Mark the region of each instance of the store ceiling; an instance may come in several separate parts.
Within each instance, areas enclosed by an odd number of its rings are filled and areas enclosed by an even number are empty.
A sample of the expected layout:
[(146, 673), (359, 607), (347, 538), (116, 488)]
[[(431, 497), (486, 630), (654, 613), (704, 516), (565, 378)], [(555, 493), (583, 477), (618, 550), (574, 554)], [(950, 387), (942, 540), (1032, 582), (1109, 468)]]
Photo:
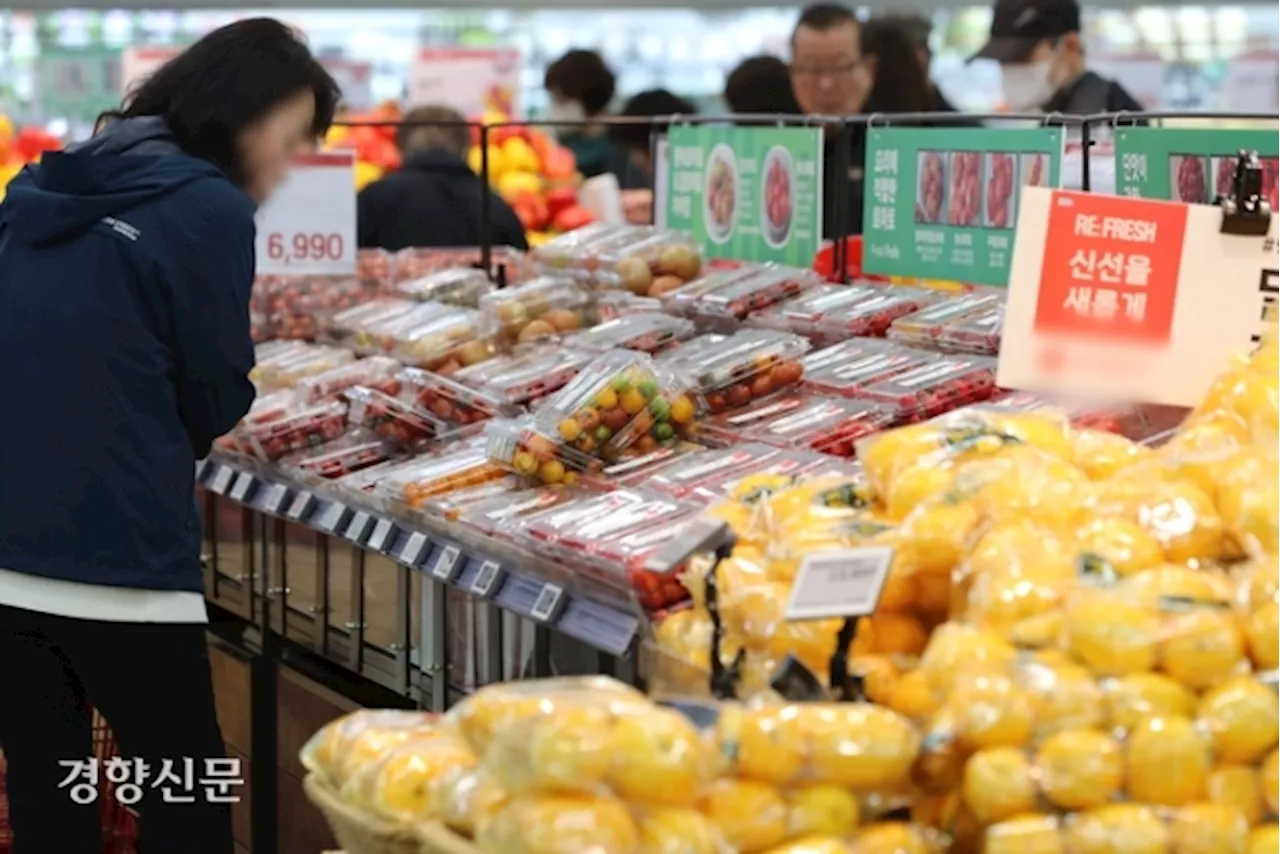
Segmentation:
[[(618, 4), (604, 3), (599, 0), (508, 0), (491, 3), (471, 3), (466, 0), (375, 0), (367, 5), (371, 8), (404, 9), (444, 9), (477, 11), (488, 8), (522, 10), (589, 9), (597, 10), (605, 6), (615, 11), (629, 9), (674, 8), (729, 11), (755, 7), (774, 8), (791, 5), (780, 0), (649, 0), (643, 3)], [(179, 0), (133, 0), (128, 4), (130, 9), (250, 9), (257, 11), (276, 9), (350, 9), (358, 5), (352, 0), (300, 0), (296, 2), (272, 0), (249, 2), (245, 0), (201, 0), (197, 2), (183, 2)], [(69, 8), (119, 9), (121, 0), (24, 0), (17, 10), (48, 11)], [(974, 0), (930, 0), (926, 3), (913, 4), (918, 8), (955, 8), (982, 5)], [(852, 5), (873, 9), (901, 6), (900, 0), (853, 0)], [(1151, 0), (1108, 0), (1106, 8), (1121, 9), (1152, 5)], [(1203, 5), (1203, 0), (1161, 0), (1160, 6)]]

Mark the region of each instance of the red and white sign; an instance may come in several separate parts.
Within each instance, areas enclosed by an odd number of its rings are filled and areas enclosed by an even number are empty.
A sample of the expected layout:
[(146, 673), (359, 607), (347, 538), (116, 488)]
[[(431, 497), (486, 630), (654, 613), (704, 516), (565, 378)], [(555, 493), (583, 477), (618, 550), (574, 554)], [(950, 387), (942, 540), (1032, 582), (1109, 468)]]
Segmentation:
[(353, 274), (356, 266), (356, 200), (353, 153), (348, 150), (307, 155), (296, 159), (288, 178), (257, 213), (256, 269), (259, 274)]
[(1001, 387), (1181, 406), (1195, 405), (1234, 356), (1248, 351), (1275, 308), (1277, 282), (1276, 218), (1266, 238), (1222, 234), (1222, 209), (1210, 206), (1026, 187), (1022, 192), (998, 373)]
[(409, 106), (446, 106), (457, 110), (467, 117), (478, 116), (486, 112), (494, 112), (513, 117), (519, 116), (518, 96), (520, 89), (520, 54), (515, 48), (428, 48), (420, 51), (411, 69), (407, 99)]
[(341, 91), (343, 104), (350, 109), (356, 111), (367, 111), (374, 106), (373, 83), (373, 65), (368, 62), (339, 58), (322, 58), (321, 63), (334, 79)]
[(183, 48), (173, 46), (163, 46), (159, 47), (126, 47), (121, 56), (121, 82), (123, 94), (128, 94), (140, 83), (169, 61), (181, 53)]
[(1224, 110), (1252, 113), (1264, 113), (1273, 111), (1280, 100), (1280, 55), (1273, 51), (1250, 51), (1232, 58), (1229, 62), (1221, 90), (1222, 106)]

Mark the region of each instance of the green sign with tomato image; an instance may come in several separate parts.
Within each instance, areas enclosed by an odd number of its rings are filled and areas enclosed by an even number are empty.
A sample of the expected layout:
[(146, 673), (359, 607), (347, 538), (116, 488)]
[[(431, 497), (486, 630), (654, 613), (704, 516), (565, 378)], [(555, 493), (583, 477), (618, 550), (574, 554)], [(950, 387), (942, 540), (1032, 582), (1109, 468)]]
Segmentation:
[(709, 257), (810, 266), (822, 240), (822, 130), (815, 128), (748, 128), (712, 126), (672, 127), (668, 135), (666, 197), (661, 199), (666, 227), (691, 233)]
[(1218, 196), (1229, 194), (1239, 151), (1244, 150), (1257, 152), (1263, 168), (1263, 194), (1275, 209), (1277, 205), (1277, 170), (1280, 154), (1280, 138), (1274, 130), (1158, 128), (1122, 128), (1114, 136), (1116, 187), (1117, 194), (1211, 205)]
[(863, 270), (871, 274), (1007, 286), (1021, 185), (1057, 187), (1064, 140), (1062, 128), (987, 129), (971, 128), (902, 128), (869, 130), (865, 166)]

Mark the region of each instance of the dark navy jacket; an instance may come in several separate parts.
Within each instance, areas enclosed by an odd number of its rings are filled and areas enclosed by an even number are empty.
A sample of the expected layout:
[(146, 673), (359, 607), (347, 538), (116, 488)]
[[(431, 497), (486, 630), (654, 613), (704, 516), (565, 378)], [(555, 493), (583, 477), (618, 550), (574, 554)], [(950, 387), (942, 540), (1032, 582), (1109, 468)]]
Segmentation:
[(247, 376), (254, 363), (247, 305), (254, 272), (254, 208), (249, 198), (209, 162), (181, 154), (161, 118), (118, 121), (93, 140), (66, 153), (46, 154), (41, 165), (27, 168), (10, 184), (0, 216), (0, 568), (56, 579), (150, 590), (201, 591), (199, 515), (194, 500), (194, 463), (246, 413), (255, 393)]

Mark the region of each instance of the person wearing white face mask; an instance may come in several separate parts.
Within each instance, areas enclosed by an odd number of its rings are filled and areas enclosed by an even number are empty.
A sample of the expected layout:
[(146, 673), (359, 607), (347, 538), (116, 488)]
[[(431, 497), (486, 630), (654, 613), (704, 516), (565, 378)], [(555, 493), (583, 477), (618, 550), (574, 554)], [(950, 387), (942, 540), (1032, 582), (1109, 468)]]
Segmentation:
[(1075, 114), (1127, 111), (1140, 112), (1143, 108), (1117, 81), (1107, 79), (1087, 69), (1080, 31), (1080, 8), (1076, 0), (995, 0), (989, 40), (984, 47), (968, 60), (985, 59), (997, 61), (1001, 68), (1005, 106), (1011, 111)]
[(626, 166), (626, 152), (620, 152), (611, 142), (604, 125), (594, 121), (604, 116), (615, 95), (616, 78), (598, 52), (573, 48), (548, 66), (544, 76), (544, 86), (550, 98), (550, 106), (545, 117), (551, 122), (574, 122), (579, 124), (551, 128), (560, 142), (574, 153), (579, 170), (587, 179)]

